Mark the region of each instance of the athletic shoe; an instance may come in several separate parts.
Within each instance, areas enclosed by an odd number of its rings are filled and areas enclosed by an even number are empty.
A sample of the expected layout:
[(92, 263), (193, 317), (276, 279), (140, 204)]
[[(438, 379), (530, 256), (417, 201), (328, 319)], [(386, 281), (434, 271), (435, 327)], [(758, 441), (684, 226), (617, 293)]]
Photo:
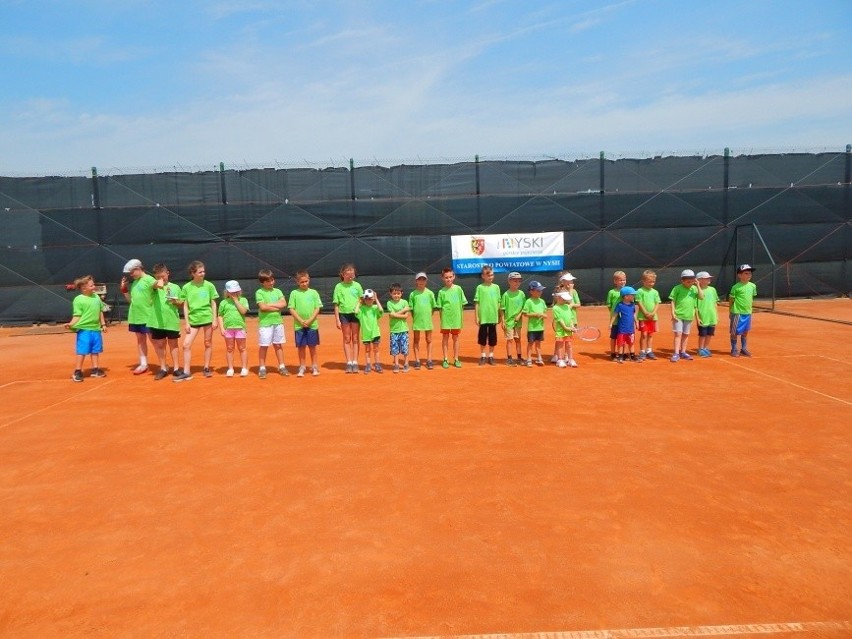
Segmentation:
[(488, 358), (488, 364), (491, 366), (497, 365), (495, 363), (494, 357), (492, 356)]
[(637, 360), (638, 362), (642, 362), (645, 360), (646, 356), (644, 352), (640, 352), (638, 355), (638, 359)]
[(550, 361), (552, 363), (557, 363), (559, 360), (558, 356), (555, 354), (553, 354)]
[(622, 364), (624, 361), (624, 357), (620, 355), (617, 355), (615, 361), (617, 362), (615, 363)]
[[(442, 363), (442, 368), (447, 369), (449, 368), (449, 363), (447, 359), (444, 359)], [(428, 364), (427, 365), (428, 367)]]
[(703, 358), (709, 357), (710, 355), (709, 351), (706, 349), (702, 348), (698, 350), (698, 355)]
[(383, 368), (381, 364), (379, 363), (375, 363), (373, 369), (378, 373), (383, 373)]
[(160, 369), (154, 376), (154, 380), (157, 381), (161, 380), (169, 375), (169, 371), (166, 369)]
[(75, 382), (82, 382), (84, 381), (82, 371), (80, 370), (75, 370), (72, 374), (71, 378)]
[(611, 353), (610, 356), (610, 360), (612, 361), (616, 361), (617, 359), (617, 354), (615, 353)]
[(525, 362), (525, 366), (528, 367), (532, 367), (533, 365), (533, 363), (531, 359), (527, 359)]
[(739, 357), (739, 353), (736, 349), (732, 349), (730, 354), (731, 354), (732, 357)]
[(187, 381), (192, 379), (191, 373), (187, 373), (183, 371), (179, 371), (179, 373), (173, 377), (173, 382), (180, 382)]
[[(106, 373), (102, 370), (104, 369), (97, 368), (93, 368), (91, 372), (90, 376), (93, 377), (101, 378), (106, 377)], [(165, 371), (165, 375), (167, 375), (169, 371)]]
[(315, 366), (313, 366), (312, 369), (312, 376), (319, 376), (320, 373), (319, 372), (318, 368)]
[[(300, 378), (304, 377), (305, 372), (305, 368), (304, 366), (300, 366), (296, 375), (296, 377)], [(349, 373), (350, 371), (350, 364), (347, 364), (347, 368), (346, 372)]]
[(683, 360), (692, 361), (694, 358), (692, 356), (685, 352), (681, 352), (679, 357)]
[(432, 370), (434, 368), (434, 364), (432, 360), (427, 360), (426, 363), (426, 367), (428, 370)]
[(506, 362), (507, 366), (512, 367), (516, 366), (516, 362), (515, 361), (512, 357), (508, 357)]
[(415, 360), (412, 365), (415, 371), (416, 370), (420, 370), (421, 366), (421, 364), (419, 360)]
[(481, 356), (479, 360), (479, 366), (484, 366), (486, 363), (486, 358), (485, 356)]
[(572, 368), (577, 368), (578, 366), (577, 362), (572, 358), (568, 360), (568, 365)]
[(712, 357), (712, 353), (709, 348), (704, 348), (706, 357)]
[(651, 351), (650, 351), (646, 353), (646, 358), (650, 360), (656, 360), (657, 358), (655, 354)]
[[(234, 376), (234, 369), (230, 368), (226, 370), (225, 376), (229, 378), (230, 378)], [(207, 370), (209, 369), (204, 369), (205, 376), (207, 376)]]
[(402, 372), (405, 373), (409, 372), (409, 366), (407, 363), (403, 365)]
[(566, 368), (567, 366), (565, 361), (563, 360), (557, 360), (556, 365), (560, 368)]
[(145, 374), (148, 372), (148, 368), (149, 367), (140, 365), (132, 371), (134, 375), (140, 375)]
[(356, 374), (360, 372), (359, 366), (358, 366), (357, 362), (352, 362), (351, 365), (351, 373)]
[(392, 372), (395, 374), (399, 373), (399, 371), (400, 369), (398, 364), (394, 364), (392, 368)]
[(207, 378), (213, 377), (213, 373), (212, 369), (206, 367), (204, 368), (203, 369), (203, 376)]
[(454, 366), (457, 368), (461, 368), (462, 366), (461, 360), (457, 359), (454, 362)]
[(632, 362), (636, 362), (637, 360), (636, 354), (634, 353), (630, 353), (629, 356), (630, 361)]
[(182, 370), (177, 368), (175, 368), (172, 372), (173, 377), (178, 377), (182, 372)]
[(242, 368), (240, 374), (241, 377), (247, 377), (249, 373), (249, 369), (247, 368)]
[(540, 356), (536, 361), (536, 365), (540, 366), (544, 366), (544, 362), (542, 358)]
[(288, 370), (285, 365), (279, 365), (278, 369), (278, 373), (282, 376), (286, 377), (290, 375), (289, 371)]
[(676, 353), (672, 355), (670, 361), (673, 362), (677, 362), (680, 358), (678, 354)]
[(352, 373), (352, 371), (351, 362), (347, 362), (345, 366), (345, 373), (348, 374)]
[(740, 354), (745, 357), (750, 357), (753, 355), (747, 349), (743, 348), (742, 350), (741, 348)]
[(267, 371), (265, 367), (260, 367), (258, 373), (258, 377), (261, 379), (266, 379), (267, 375)]
[(366, 366), (365, 364), (364, 372), (365, 374), (369, 374), (371, 372), (371, 368), (369, 364), (367, 364)]

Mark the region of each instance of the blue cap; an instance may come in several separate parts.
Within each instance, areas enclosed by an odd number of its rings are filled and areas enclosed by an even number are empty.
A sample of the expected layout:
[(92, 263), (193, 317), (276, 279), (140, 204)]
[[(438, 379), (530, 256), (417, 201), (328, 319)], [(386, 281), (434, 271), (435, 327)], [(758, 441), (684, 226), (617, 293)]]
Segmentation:
[(629, 286), (625, 286), (620, 289), (620, 293), (621, 297), (623, 297), (627, 295), (635, 295), (636, 291), (633, 287)]
[(528, 290), (536, 290), (541, 291), (547, 288), (543, 286), (540, 282), (536, 280), (532, 280), (528, 285)]

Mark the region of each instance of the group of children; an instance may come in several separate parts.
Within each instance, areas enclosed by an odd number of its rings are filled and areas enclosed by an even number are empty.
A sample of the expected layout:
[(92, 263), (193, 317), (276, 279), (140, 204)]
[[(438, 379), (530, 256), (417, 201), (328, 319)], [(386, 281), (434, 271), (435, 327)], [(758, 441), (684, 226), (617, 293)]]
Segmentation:
[[(120, 289), (129, 303), (128, 330), (135, 334), (139, 362), (133, 373), (139, 375), (149, 372), (148, 341), (152, 343), (159, 365), (153, 379), (158, 380), (171, 376), (176, 383), (191, 380), (192, 346), (200, 333), (204, 344), (202, 375), (212, 377), (213, 333), (217, 328), (226, 342), (226, 377), (235, 376), (235, 354), (239, 354), (239, 376), (249, 376), (246, 323), (250, 305), (236, 280), (226, 282), (221, 300), (215, 286), (205, 279), (205, 264), (196, 260), (189, 265), (190, 281), (180, 287), (170, 281), (170, 273), (165, 264), (156, 264), (148, 275), (139, 259), (132, 259), (126, 263)], [(342, 265), (332, 298), (336, 326), (341, 332), (347, 374), (358, 373), (361, 344), (364, 351), (364, 373), (383, 373), (380, 355), (381, 317), (387, 313), (393, 373), (434, 368), (432, 336), (435, 312), (440, 318), (442, 368), (461, 368), (459, 341), (467, 299), (451, 268), (443, 268), (438, 294), (429, 289), (425, 272), (416, 273), (414, 290), (405, 299), (401, 284), (391, 284), (384, 308), (376, 291), (362, 288), (353, 264)], [(502, 294), (491, 267), (485, 265), (474, 295), (474, 318), (478, 328), (479, 366), (494, 365), (499, 325), (506, 341), (507, 366), (544, 366), (541, 347), (549, 314), (555, 342), (553, 361), (559, 368), (578, 367), (572, 348), (580, 301), (571, 272), (561, 273), (554, 289), (551, 309), (543, 297), (546, 287), (534, 279), (521, 291), (521, 273), (508, 273), (508, 288)], [(318, 316), (323, 306), (318, 292), (311, 288), (308, 271), (300, 271), (293, 276), (297, 285), (288, 298), (275, 285), (274, 273), (265, 268), (257, 275), (261, 285), (254, 294), (258, 315), (258, 377), (267, 378), (266, 358), (271, 345), (275, 353), (279, 375), (289, 376), (282, 347), (286, 342), (282, 313), (289, 312), (294, 321), (294, 334), (299, 360), (297, 378), (306, 375), (309, 352), (313, 377), (319, 375), (316, 349), (320, 342)], [(645, 270), (639, 290), (626, 285), (626, 273), (617, 270), (606, 301), (611, 313), (611, 358), (616, 362), (657, 359), (652, 348), (661, 298), (655, 288), (656, 273)], [(671, 362), (693, 359), (686, 349), (692, 323), (697, 316), (699, 339), (698, 356), (707, 357), (718, 319), (717, 306), (720, 301), (707, 272), (682, 271), (681, 282), (670, 293), (674, 347)], [(82, 382), (84, 357), (91, 355), (93, 378), (106, 376), (98, 361), (103, 348), (104, 307), (90, 275), (74, 281), (79, 292), (72, 304), (72, 319), (66, 326), (77, 332), (76, 365), (71, 379)], [(738, 281), (731, 290), (731, 355), (751, 356), (746, 344), (756, 286), (750, 281), (753, 268), (746, 263), (738, 268)], [(526, 319), (526, 345), (522, 355), (521, 330)], [(413, 358), (409, 360), (409, 322), (413, 337)], [(634, 333), (640, 332), (638, 357), (634, 349)], [(179, 364), (181, 332), (185, 335)]]
[[(648, 269), (642, 273), (642, 284), (638, 290), (626, 285), (626, 273), (617, 270), (613, 276), (614, 287), (608, 293), (606, 303), (610, 310), (611, 327), (610, 334), (611, 359), (616, 362), (654, 360), (653, 337), (657, 330), (658, 308), (662, 301), (656, 288), (656, 273)], [(704, 270), (696, 274), (690, 268), (681, 271), (680, 282), (670, 292), (673, 347), (670, 362), (694, 359), (686, 347), (693, 323), (697, 324), (698, 341), (697, 354), (701, 358), (711, 357), (710, 344), (718, 322), (718, 307), (720, 299), (716, 290), (711, 284), (712, 276)], [(737, 270), (737, 282), (733, 285), (728, 298), (730, 314), (729, 325), (731, 356), (752, 356), (747, 345), (754, 299), (758, 290), (751, 280), (754, 269), (750, 264), (741, 264)], [(639, 332), (639, 355), (635, 354), (635, 335)]]

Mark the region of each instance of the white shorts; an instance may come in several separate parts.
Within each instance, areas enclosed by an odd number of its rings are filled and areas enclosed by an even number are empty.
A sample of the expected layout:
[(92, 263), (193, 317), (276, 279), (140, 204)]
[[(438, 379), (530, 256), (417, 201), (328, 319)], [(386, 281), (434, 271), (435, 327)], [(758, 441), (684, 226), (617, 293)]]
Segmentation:
[(673, 333), (681, 333), (685, 335), (689, 335), (690, 333), (693, 320), (672, 319), (672, 327)]
[(282, 344), (286, 343), (286, 338), (283, 323), (270, 326), (263, 326), (258, 328), (258, 332), (259, 336), (258, 341), (258, 345), (262, 347), (267, 347), (273, 344)]

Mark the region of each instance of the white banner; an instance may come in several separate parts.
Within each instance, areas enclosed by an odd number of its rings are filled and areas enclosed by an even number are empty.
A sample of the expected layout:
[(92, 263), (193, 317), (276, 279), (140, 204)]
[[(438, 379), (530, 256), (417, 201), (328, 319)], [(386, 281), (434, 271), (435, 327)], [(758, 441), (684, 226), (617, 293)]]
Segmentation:
[(563, 269), (564, 259), (564, 234), (560, 232), (548, 232), (544, 233), (473, 235), (451, 236), (453, 269), (458, 274), (468, 274), (479, 273), (483, 265), (489, 265), (497, 272), (512, 272), (558, 271)]

